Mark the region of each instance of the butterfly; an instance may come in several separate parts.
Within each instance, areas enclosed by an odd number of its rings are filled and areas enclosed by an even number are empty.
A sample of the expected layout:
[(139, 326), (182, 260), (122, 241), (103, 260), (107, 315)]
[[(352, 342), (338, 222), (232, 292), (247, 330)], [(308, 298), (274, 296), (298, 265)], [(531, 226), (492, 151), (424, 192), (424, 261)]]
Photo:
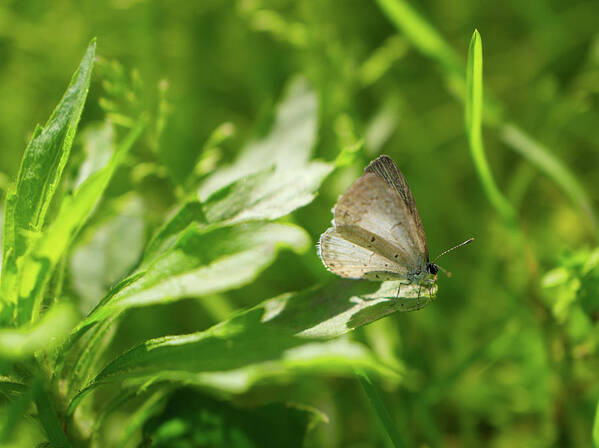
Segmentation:
[(439, 268), (434, 262), (441, 256), (472, 241), (472, 238), (440, 254), (434, 261), (430, 262), (425, 232), (413, 195), (404, 176), (393, 160), (385, 155), (381, 155), (367, 166), (363, 175), (355, 181), (339, 199), (333, 210), (333, 227), (328, 229), (321, 235), (319, 245), (319, 255), (327, 269), (341, 277), (379, 281), (398, 280), (402, 283), (419, 285), (429, 289), (436, 281)]

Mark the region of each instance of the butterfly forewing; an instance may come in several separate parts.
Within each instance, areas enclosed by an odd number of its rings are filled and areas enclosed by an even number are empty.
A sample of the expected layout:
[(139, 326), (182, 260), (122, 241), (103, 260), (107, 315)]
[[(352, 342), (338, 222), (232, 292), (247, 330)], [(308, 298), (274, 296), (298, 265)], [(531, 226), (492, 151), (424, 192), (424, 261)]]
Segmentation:
[(333, 228), (328, 229), (320, 238), (320, 255), (326, 267), (333, 272), (344, 277), (377, 280), (405, 279), (409, 282), (420, 281), (426, 273), (428, 261), (428, 253), (425, 236), (421, 220), (415, 205), (414, 199), (405, 179), (393, 161), (386, 156), (380, 156), (365, 169), (365, 174), (356, 180), (338, 201), (334, 209)]
[(424, 250), (419, 241), (417, 227), (405, 203), (393, 188), (388, 185), (382, 178), (373, 173), (366, 173), (356, 181), (339, 200), (334, 210), (334, 224), (339, 233), (358, 245), (371, 249), (387, 258), (393, 262), (406, 266), (420, 266), (426, 262)]
[(428, 263), (429, 257), (424, 228), (412, 193), (405, 177), (401, 171), (392, 159), (386, 155), (382, 155), (370, 163), (365, 170), (366, 174), (370, 172), (377, 174), (380, 177), (399, 194), (408, 209), (412, 221), (416, 228), (418, 245), (425, 255), (425, 258)]

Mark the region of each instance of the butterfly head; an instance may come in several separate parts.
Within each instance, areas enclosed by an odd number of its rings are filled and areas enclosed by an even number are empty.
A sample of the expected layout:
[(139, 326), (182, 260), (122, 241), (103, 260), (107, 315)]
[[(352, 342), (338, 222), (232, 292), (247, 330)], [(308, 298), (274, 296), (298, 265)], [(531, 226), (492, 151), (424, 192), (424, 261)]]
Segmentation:
[(439, 268), (435, 263), (428, 263), (426, 267), (428, 272), (429, 273), (433, 275), (437, 275)]

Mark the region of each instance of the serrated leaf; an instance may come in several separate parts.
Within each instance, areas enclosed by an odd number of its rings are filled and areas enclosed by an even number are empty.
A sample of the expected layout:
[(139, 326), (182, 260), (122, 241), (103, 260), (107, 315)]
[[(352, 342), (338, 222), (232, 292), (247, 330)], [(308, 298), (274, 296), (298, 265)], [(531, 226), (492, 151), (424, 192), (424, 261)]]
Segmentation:
[(143, 264), (149, 263), (159, 255), (170, 249), (177, 240), (179, 233), (192, 224), (208, 227), (221, 226), (261, 220), (274, 220), (290, 213), (298, 208), (308, 204), (314, 199), (316, 192), (324, 180), (335, 169), (332, 164), (321, 162), (311, 162), (293, 172), (278, 172), (273, 167), (236, 181), (215, 193), (204, 204), (195, 199), (185, 203), (159, 231), (149, 243), (144, 257)]
[(246, 284), (252, 280), (266, 267), (272, 263), (280, 246), (289, 247), (295, 250), (303, 250), (309, 245), (310, 239), (304, 230), (295, 225), (274, 223), (249, 223), (242, 225), (207, 229), (197, 225), (190, 226), (181, 234), (172, 248), (148, 265), (143, 265), (137, 273), (132, 274), (137, 278), (117, 291), (100, 305), (81, 325), (81, 328), (130, 308), (168, 302), (182, 298), (203, 295), (237, 288)]
[(9, 191), (5, 216), (5, 227), (3, 243), (3, 255), (2, 288), (4, 301), (15, 303), (17, 291), (13, 288), (14, 278), (17, 274), (17, 260), (24, 255), (38, 237), (44, 224), (46, 215), (67, 161), (81, 114), (88, 92), (95, 55), (96, 46), (95, 39), (89, 46), (64, 95), (44, 127), (37, 127), (25, 151), (18, 174), (16, 187)]
[(67, 249), (73, 238), (91, 214), (102, 195), (117, 167), (121, 164), (130, 148), (137, 139), (145, 126), (145, 121), (141, 120), (129, 133), (116, 151), (108, 164), (85, 180), (75, 191), (72, 196), (65, 197), (55, 220), (46, 230), (23, 260), (22, 271), (19, 281), (19, 288), (18, 321), (23, 322), (37, 317), (43, 296), (44, 289), (53, 272), (53, 268)]
[(280, 171), (273, 169), (267, 169), (237, 181), (213, 194), (205, 203), (203, 207), (204, 215), (208, 223), (223, 223), (228, 224), (258, 220), (273, 220), (291, 213), (292, 211), (309, 203), (313, 200), (315, 193), (323, 181), (333, 170), (333, 164), (321, 162), (312, 162), (294, 171)]
[(195, 384), (230, 393), (244, 392), (257, 382), (276, 379), (282, 380), (298, 374), (352, 374), (354, 368), (361, 368), (396, 380), (398, 373), (377, 360), (366, 346), (343, 338), (332, 340), (325, 339), (342, 335), (353, 329), (371, 322), (396, 311), (407, 311), (422, 308), (431, 302), (436, 293), (436, 286), (429, 292), (415, 285), (403, 285), (398, 298), (398, 282), (385, 282), (374, 293), (375, 283), (343, 280), (325, 287), (315, 288), (295, 294), (288, 294), (265, 301), (259, 305), (205, 331), (181, 336), (173, 336), (149, 340), (119, 357), (104, 368), (86, 390), (73, 400), (71, 411), (85, 393), (102, 383), (125, 380), (139, 384), (151, 381), (174, 381)]

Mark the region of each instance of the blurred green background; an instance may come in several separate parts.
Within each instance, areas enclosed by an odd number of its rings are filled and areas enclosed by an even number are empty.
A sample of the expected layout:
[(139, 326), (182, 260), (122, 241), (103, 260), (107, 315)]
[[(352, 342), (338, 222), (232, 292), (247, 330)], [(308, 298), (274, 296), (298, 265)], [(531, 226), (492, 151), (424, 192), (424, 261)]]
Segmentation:
[[(330, 211), (338, 196), (380, 152), (391, 155), (407, 177), (418, 204), (433, 255), (474, 235), (476, 242), (439, 262), (454, 274), (451, 279), (441, 276), (438, 300), (432, 305), (416, 313), (396, 314), (355, 332), (351, 336), (372, 346), (379, 356), (405, 372), (402, 384), (381, 384), (384, 400), (407, 446), (590, 446), (599, 390), (599, 283), (598, 228), (591, 212), (579, 206), (586, 201), (595, 211), (599, 198), (599, 3), (592, 1), (423, 1), (410, 3), (419, 16), (425, 18), (458, 59), (443, 59), (435, 49), (435, 40), (409, 30), (418, 18), (401, 14), (406, 23), (394, 21), (382, 1), (179, 1), (109, 0), (104, 2), (19, 0), (0, 4), (0, 187), (15, 176), (27, 140), (36, 122), (43, 122), (57, 102), (91, 37), (98, 36), (98, 53), (104, 61), (119, 61), (121, 68), (102, 63), (97, 71), (105, 76), (121, 71), (138, 85), (133, 106), (154, 110), (164, 97), (169, 107), (161, 138), (136, 151), (138, 160), (165, 167), (136, 182), (116, 181), (108, 194), (115, 199), (133, 187), (127, 214), (144, 217), (131, 241), (130, 257), (134, 262), (151, 232), (163, 221), (199, 159), (203, 145), (217, 126), (230, 122), (236, 131), (213, 155), (225, 165), (251, 136), (264, 135), (273, 121), (273, 107), (292, 78), (304, 74), (319, 96), (319, 124), (315, 156), (330, 161), (343, 149), (364, 139), (355, 164), (337, 171), (324, 184), (315, 202), (293, 214), (293, 220), (309, 231), (315, 243), (332, 219)], [(390, 443), (357, 380), (301, 378), (287, 388), (273, 387), (272, 399), (290, 399), (320, 408), (330, 419), (310, 432), (306, 446), (369, 447)], [(491, 205), (479, 181), (464, 131), (464, 110), (454, 81), (466, 64), (468, 44), (476, 27), (483, 38), (485, 87), (497, 105), (484, 134), (487, 157), (498, 186), (517, 211), (516, 223), (507, 223)], [(226, 316), (230, 309), (210, 309), (209, 299), (147, 309), (131, 314), (120, 328), (114, 353), (148, 337), (202, 330)], [(250, 306), (277, 294), (333, 280), (312, 250), (302, 256), (286, 250), (252, 285), (226, 294), (235, 309)], [(529, 158), (538, 147), (556, 157), (561, 167), (569, 170), (583, 193), (567, 193), (562, 170), (548, 174)], [(101, 97), (107, 96), (96, 73), (80, 129), (102, 118)], [(531, 138), (518, 149), (505, 124), (512, 123)]]

